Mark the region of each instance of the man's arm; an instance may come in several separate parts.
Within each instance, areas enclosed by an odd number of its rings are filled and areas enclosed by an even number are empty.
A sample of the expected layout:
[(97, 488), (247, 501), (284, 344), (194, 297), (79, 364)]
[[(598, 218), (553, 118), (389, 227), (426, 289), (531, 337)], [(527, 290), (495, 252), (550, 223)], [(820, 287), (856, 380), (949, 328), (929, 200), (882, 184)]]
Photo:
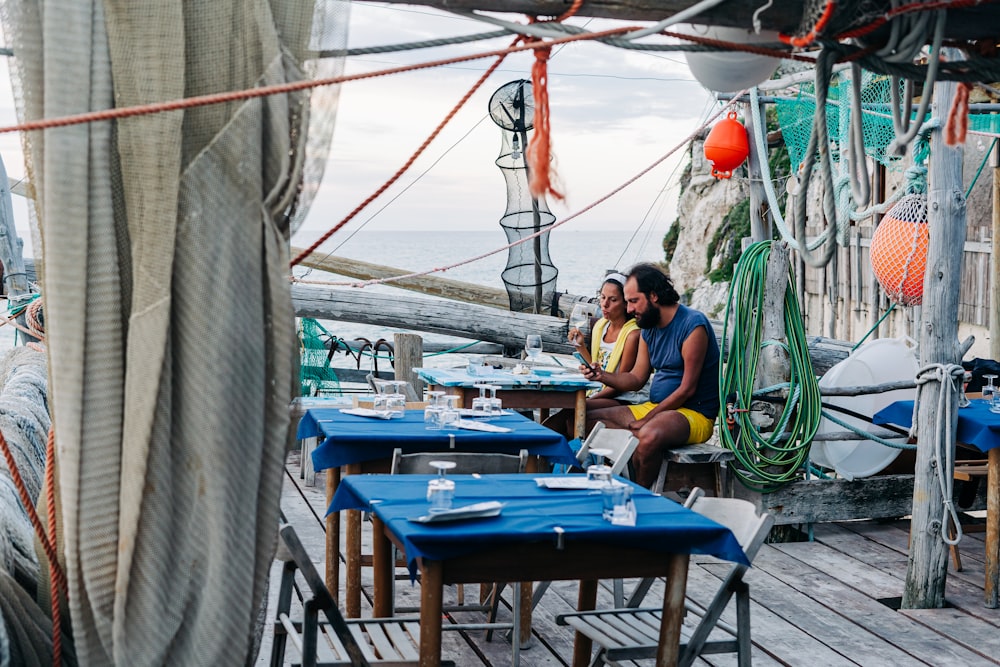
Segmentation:
[[(600, 382), (620, 392), (635, 391), (641, 389), (648, 379), (651, 371), (648, 348), (644, 339), (640, 335), (634, 364), (629, 371), (609, 373), (600, 368), (593, 365), (584, 370), (584, 376), (588, 379)], [(620, 363), (619, 368), (623, 367)]]

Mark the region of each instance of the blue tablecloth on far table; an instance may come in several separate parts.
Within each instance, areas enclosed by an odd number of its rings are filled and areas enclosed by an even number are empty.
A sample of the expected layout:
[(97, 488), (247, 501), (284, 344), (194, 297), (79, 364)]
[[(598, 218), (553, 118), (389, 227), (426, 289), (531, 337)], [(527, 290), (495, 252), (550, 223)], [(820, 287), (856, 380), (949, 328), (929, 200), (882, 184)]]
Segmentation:
[(456, 484), (453, 508), (496, 499), (504, 503), (501, 515), (496, 517), (430, 524), (415, 523), (407, 519), (427, 514), (426, 487), (431, 475), (352, 475), (342, 479), (328, 512), (352, 509), (372, 511), (403, 541), (411, 574), (415, 574), (417, 557), (441, 560), (515, 544), (557, 539), (556, 527), (561, 527), (566, 543), (579, 540), (612, 542), (617, 545), (673, 553), (707, 554), (739, 563), (749, 564), (730, 529), (633, 483), (637, 515), (636, 526), (618, 526), (601, 519), (601, 495), (590, 490), (552, 490), (539, 487), (534, 479), (546, 475), (516, 474), (512, 475), (451, 475)]
[(588, 380), (574, 368), (545, 375), (527, 374), (514, 374), (509, 370), (484, 366), (478, 368), (478, 375), (470, 375), (466, 368), (418, 368), (414, 369), (421, 379), (430, 384), (447, 387), (473, 387), (477, 384), (493, 384), (505, 389), (538, 389), (558, 391), (575, 391), (581, 389), (598, 389), (603, 386), (600, 383)]
[[(958, 409), (958, 417), (956, 441), (971, 445), (983, 452), (1000, 446), (1000, 414), (991, 412), (983, 399), (971, 399), (970, 406)], [(912, 423), (914, 400), (894, 402), (873, 415), (873, 424), (894, 424), (905, 427), (910, 427)]]
[(407, 410), (404, 418), (384, 420), (346, 414), (337, 409), (314, 408), (307, 411), (299, 423), (297, 434), (298, 439), (319, 436), (323, 442), (312, 452), (313, 466), (317, 471), (349, 464), (389, 458), (395, 448), (401, 448), (405, 453), (454, 450), (471, 452), (516, 453), (523, 449), (534, 455), (542, 456), (553, 463), (576, 464), (576, 459), (564, 436), (517, 413), (512, 413), (491, 419), (486, 423), (512, 429), (506, 433), (466, 430), (430, 430), (425, 427), (423, 410)]

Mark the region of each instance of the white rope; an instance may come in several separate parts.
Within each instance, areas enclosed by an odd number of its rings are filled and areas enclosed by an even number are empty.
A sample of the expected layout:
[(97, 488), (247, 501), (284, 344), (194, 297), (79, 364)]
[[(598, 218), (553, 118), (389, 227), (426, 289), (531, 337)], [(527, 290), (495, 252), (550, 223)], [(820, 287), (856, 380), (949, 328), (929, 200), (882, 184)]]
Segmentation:
[[(918, 412), (923, 388), (932, 381), (940, 384), (937, 405), (935, 412), (938, 422), (935, 427), (933, 459), (942, 496), (941, 540), (948, 545), (957, 545), (963, 536), (962, 528), (953, 502), (954, 466), (953, 428), (952, 417), (957, 411), (957, 407), (953, 408), (952, 403), (956, 396), (965, 397), (961, 386), (966, 372), (960, 364), (930, 364), (920, 369), (916, 375), (917, 394), (914, 406), (910, 432), (911, 437), (916, 437), (918, 428)], [(955, 528), (955, 539), (948, 536), (947, 525), (950, 520)], [(943, 427), (939, 420), (945, 419)]]

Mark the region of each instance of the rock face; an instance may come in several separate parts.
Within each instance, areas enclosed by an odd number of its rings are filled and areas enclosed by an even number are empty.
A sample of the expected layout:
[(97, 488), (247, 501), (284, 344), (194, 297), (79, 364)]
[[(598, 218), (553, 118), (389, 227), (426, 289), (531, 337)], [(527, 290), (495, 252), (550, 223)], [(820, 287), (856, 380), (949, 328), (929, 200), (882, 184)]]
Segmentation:
[(704, 157), (703, 140), (695, 140), (689, 146), (691, 165), (689, 182), (685, 185), (678, 203), (678, 222), (680, 229), (676, 248), (669, 266), (669, 271), (678, 291), (688, 299), (690, 304), (712, 317), (722, 316), (729, 283), (711, 283), (707, 277), (708, 272), (719, 266), (719, 256), (708, 260), (707, 249), (729, 210), (748, 197), (748, 189), (744, 178), (739, 177), (744, 168), (740, 168), (732, 179), (717, 179), (711, 175), (711, 165)]

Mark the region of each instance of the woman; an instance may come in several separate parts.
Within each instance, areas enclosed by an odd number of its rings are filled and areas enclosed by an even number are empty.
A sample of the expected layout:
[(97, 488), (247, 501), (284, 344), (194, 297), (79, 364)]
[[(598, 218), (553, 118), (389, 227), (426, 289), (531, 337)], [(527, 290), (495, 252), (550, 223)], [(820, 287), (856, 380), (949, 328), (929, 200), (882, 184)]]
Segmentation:
[[(599, 303), (603, 316), (593, 324), (591, 345), (588, 351), (583, 333), (575, 327), (569, 330), (568, 339), (588, 364), (598, 363), (607, 372), (626, 372), (631, 370), (636, 360), (640, 337), (638, 328), (633, 318), (628, 314), (624, 297), (625, 276), (619, 273), (611, 273), (606, 276), (599, 295)], [(611, 387), (603, 386), (592, 391), (586, 400), (587, 411), (633, 403), (643, 403), (648, 398), (648, 388), (635, 392), (621, 392)], [(571, 437), (573, 410), (562, 410), (543, 422), (546, 426)]]
[[(597, 363), (605, 372), (629, 372), (636, 361), (640, 337), (639, 330), (632, 316), (628, 314), (624, 297), (625, 276), (617, 272), (606, 275), (598, 300), (603, 316), (592, 326), (591, 350), (587, 351), (583, 333), (573, 327), (567, 337), (588, 364)], [(587, 400), (587, 410), (616, 406), (628, 403), (642, 402), (642, 391), (623, 394), (614, 388), (604, 386), (590, 394)]]

